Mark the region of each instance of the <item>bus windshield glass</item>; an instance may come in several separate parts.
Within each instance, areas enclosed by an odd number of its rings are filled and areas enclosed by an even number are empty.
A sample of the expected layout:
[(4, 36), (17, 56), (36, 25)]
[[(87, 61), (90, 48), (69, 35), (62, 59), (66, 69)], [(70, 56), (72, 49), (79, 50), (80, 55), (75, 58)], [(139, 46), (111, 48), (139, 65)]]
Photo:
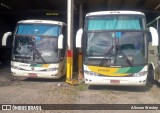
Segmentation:
[(16, 34), (23, 35), (43, 35), (47, 36), (45, 35), (50, 36), (59, 36), (60, 32), (60, 26), (58, 25), (41, 24), (18, 24)]
[(92, 16), (87, 18), (87, 25), (86, 27), (88, 31), (101, 30), (143, 30), (147, 29), (145, 27), (145, 23), (144, 25), (145, 21), (144, 16), (138, 15), (108, 15), (106, 16), (94, 16), (94, 17)]
[(85, 34), (86, 44), (84, 48), (85, 52), (84, 58), (84, 62), (88, 65), (93, 65), (106, 66), (110, 67), (112, 66), (125, 67), (145, 65), (147, 62), (147, 40), (147, 34), (146, 30), (145, 17), (142, 15), (99, 15), (97, 16), (90, 16), (86, 18), (86, 30)]
[(57, 43), (58, 37), (44, 36), (29, 36), (19, 35), (15, 35), (15, 37), (13, 51), (12, 59), (18, 61), (25, 62), (42, 63), (53, 63), (58, 62), (58, 48)]
[(16, 29), (14, 42), (13, 46), (14, 48), (12, 54), (13, 52), (12, 59), (14, 60), (24, 62), (45, 63), (54, 63), (58, 62), (58, 45), (57, 47), (58, 36), (60, 35), (61, 31), (61, 27), (60, 25), (48, 24), (38, 24), (23, 23), (19, 23)]

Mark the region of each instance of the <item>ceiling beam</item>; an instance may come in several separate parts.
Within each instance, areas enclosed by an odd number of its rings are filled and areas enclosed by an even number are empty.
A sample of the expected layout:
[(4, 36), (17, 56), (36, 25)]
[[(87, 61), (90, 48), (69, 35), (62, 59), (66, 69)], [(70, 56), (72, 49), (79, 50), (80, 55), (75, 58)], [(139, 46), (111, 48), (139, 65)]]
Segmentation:
[(137, 2), (136, 8), (142, 8), (146, 1), (147, 0), (139, 0), (138, 4)]
[(125, 0), (122, 0), (121, 4), (120, 2), (120, 7), (118, 8), (123, 9), (125, 2)]
[(67, 11), (61, 11), (55, 10), (41, 9), (35, 9), (31, 10), (27, 10), (19, 11), (21, 10), (17, 11), (0, 11), (0, 16), (1, 14), (4, 15), (2, 14), (9, 15), (14, 14), (12, 15), (17, 14), (24, 14), (28, 13), (35, 14), (39, 14), (44, 13), (44, 14), (49, 13), (53, 13), (57, 14), (55, 13), (62, 14), (67, 14)]
[(111, 9), (111, 7), (113, 0), (106, 0), (106, 4), (105, 2), (106, 6), (106, 9)]

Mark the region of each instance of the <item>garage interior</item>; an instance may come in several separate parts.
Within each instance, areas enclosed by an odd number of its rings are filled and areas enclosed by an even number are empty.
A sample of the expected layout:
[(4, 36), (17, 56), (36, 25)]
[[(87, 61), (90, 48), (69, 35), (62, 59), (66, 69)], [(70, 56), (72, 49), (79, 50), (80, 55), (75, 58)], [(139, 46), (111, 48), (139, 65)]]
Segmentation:
[[(62, 21), (67, 23), (67, 0), (42, 0), (44, 1), (36, 0), (0, 0), (0, 35), (1, 39), (0, 42), (1, 44), (3, 34), (6, 32), (10, 31), (14, 32), (14, 29), (16, 25), (17, 21), (27, 19), (38, 19), (57, 20)], [(77, 31), (78, 27), (81, 27), (83, 22), (84, 17), (86, 13), (96, 11), (117, 10), (128, 10), (141, 11), (145, 13), (146, 14), (147, 22), (149, 22), (155, 18), (160, 15), (160, 0), (74, 0), (74, 33)], [(0, 65), (8, 65), (10, 61), (11, 51), (11, 41), (13, 40), (8, 40), (7, 44), (8, 46), (6, 47), (0, 46), (0, 55), (1, 53), (0, 60)], [(80, 14), (84, 15), (80, 18)]]

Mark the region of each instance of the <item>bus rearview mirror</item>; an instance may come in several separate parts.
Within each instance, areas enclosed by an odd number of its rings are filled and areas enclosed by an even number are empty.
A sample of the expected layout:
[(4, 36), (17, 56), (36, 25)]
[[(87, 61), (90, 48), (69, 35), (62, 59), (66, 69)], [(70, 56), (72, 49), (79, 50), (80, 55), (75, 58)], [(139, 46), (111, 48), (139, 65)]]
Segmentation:
[(83, 29), (82, 28), (78, 30), (76, 36), (76, 48), (81, 48), (82, 46), (82, 41)]
[(63, 40), (64, 36), (61, 34), (58, 38), (58, 49), (63, 49)]
[(6, 46), (7, 45), (7, 41), (8, 37), (12, 35), (12, 32), (7, 32), (3, 35), (2, 40), (2, 46)]
[(149, 27), (149, 30), (151, 34), (152, 42), (152, 46), (158, 46), (159, 38), (158, 39), (158, 34), (157, 30), (153, 27)]

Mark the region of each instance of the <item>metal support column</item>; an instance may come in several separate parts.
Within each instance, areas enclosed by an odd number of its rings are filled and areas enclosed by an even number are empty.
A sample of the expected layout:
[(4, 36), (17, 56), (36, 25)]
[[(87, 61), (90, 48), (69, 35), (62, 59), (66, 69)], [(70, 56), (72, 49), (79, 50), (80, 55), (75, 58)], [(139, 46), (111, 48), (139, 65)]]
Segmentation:
[(80, 1), (79, 6), (79, 28), (82, 28), (83, 26), (83, 6), (84, 2), (82, 1)]
[[(83, 7), (84, 1), (80, 0), (79, 3), (79, 28), (83, 28)], [(79, 79), (82, 79), (83, 74), (82, 76), (82, 49), (79, 49), (78, 52), (78, 65), (79, 77), (81, 74), (81, 78), (80, 76)]]
[(67, 83), (75, 85), (73, 84), (77, 84), (77, 81), (73, 79), (73, 20), (74, 20), (73, 18), (74, 12), (73, 8), (74, 4), (74, 0), (67, 0), (67, 41), (68, 45), (67, 56), (67, 66), (66, 81)]

